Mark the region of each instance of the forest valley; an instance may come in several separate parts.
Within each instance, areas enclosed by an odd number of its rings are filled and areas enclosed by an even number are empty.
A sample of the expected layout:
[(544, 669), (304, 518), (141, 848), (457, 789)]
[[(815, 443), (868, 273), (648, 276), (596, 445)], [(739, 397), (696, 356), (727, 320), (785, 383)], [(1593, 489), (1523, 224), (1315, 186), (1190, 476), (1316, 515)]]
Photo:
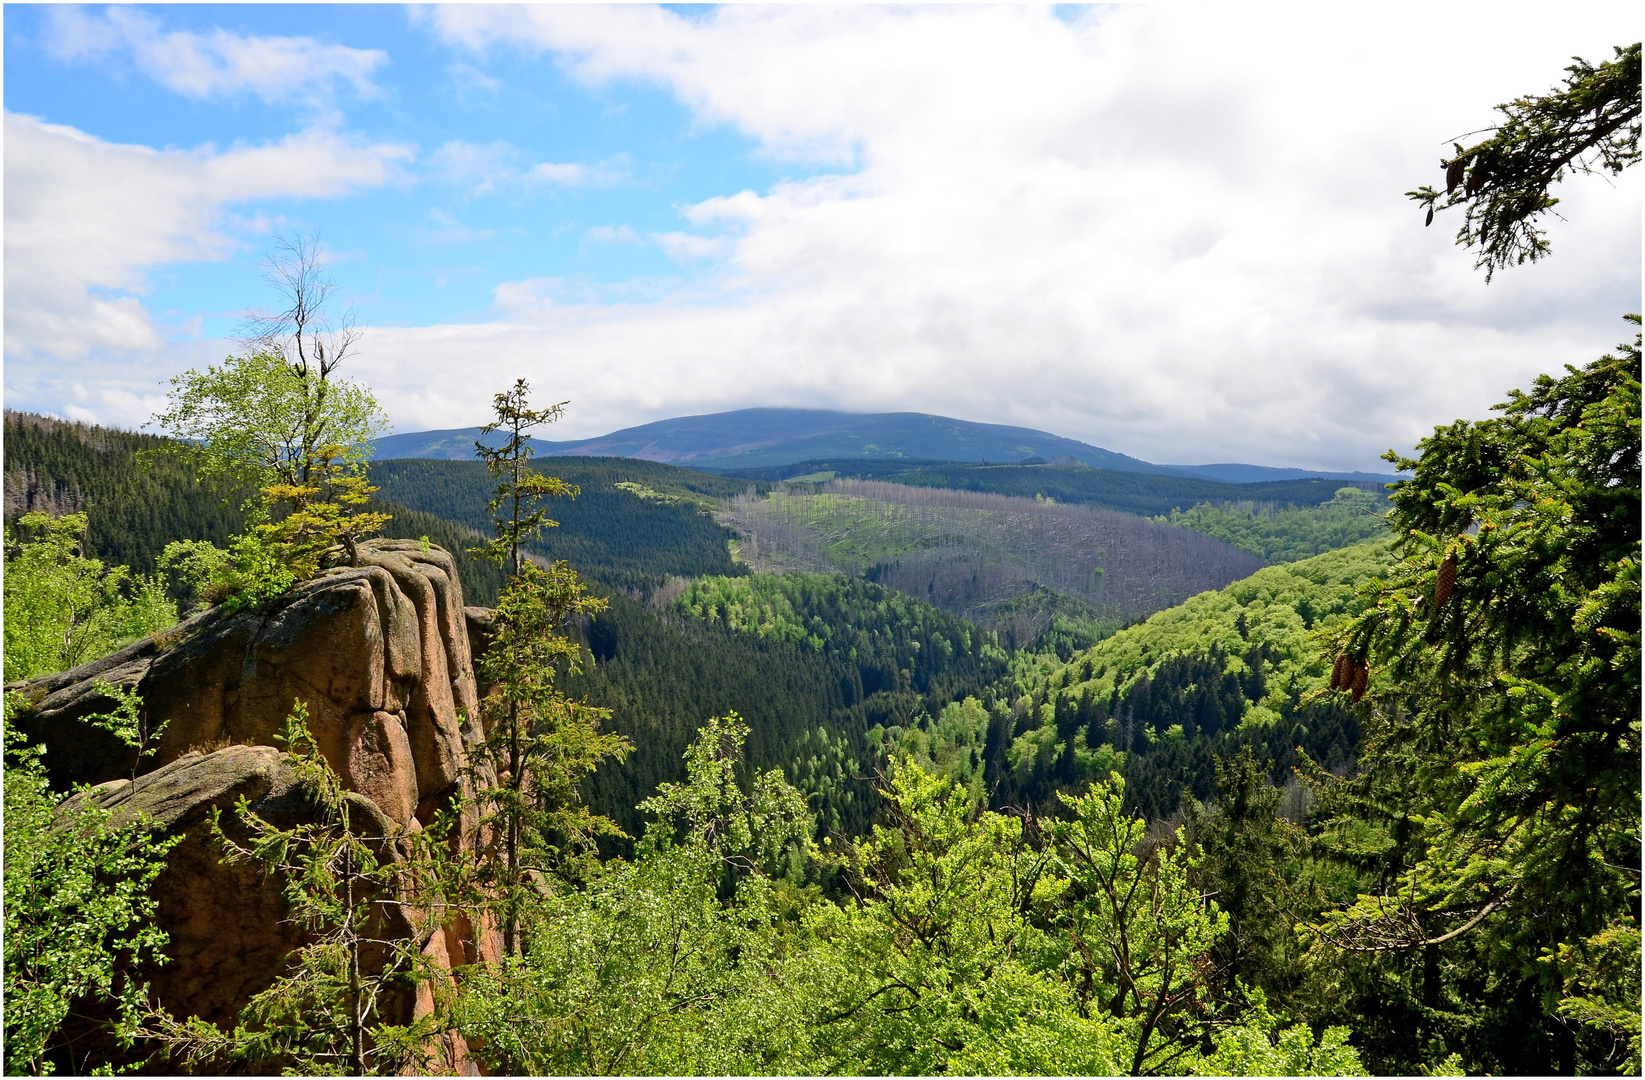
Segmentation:
[[(4, 1063), (8, 1074), (137, 1067), (150, 1072), (725, 1074), (1309, 1075), (1640, 1072), (1640, 345), (1638, 330), (1608, 355), (1513, 391), (1492, 417), (1441, 426), (1404, 457), (1391, 493), (1317, 481), (1238, 485), (1081, 468), (917, 463), (871, 474), (719, 475), (625, 458), (534, 460), (529, 435), (561, 417), (522, 380), (500, 393), (476, 461), (369, 459), (385, 420), (370, 390), (337, 374), (354, 341), (316, 317), (314, 250), (298, 241), (274, 258), (290, 306), (245, 353), (175, 378), (152, 436), (6, 413)], [(76, 675), (103, 710), (53, 728), (40, 712), (74, 668), (106, 658), (179, 656), (204, 628), (277, 618), (330, 583), (380, 565), (427, 566), (449, 555), (457, 608), (442, 633), (465, 633), (479, 694), (464, 706), (461, 779), (394, 818), (350, 785), (314, 700), (294, 699), (270, 742), (240, 748), (289, 777), (295, 816), (224, 804), (195, 839), (116, 806), (120, 791), (235, 740), (186, 746), (132, 683)], [(1562, 89), (1502, 106), (1502, 126), (1446, 161), (1447, 188), (1409, 193), (1432, 215), (1456, 207), (1488, 273), (1547, 252), (1535, 223), (1561, 170), (1618, 172), (1638, 159), (1639, 45), (1596, 67), (1577, 62)], [(175, 958), (153, 885), (185, 849), (265, 882), (291, 928), (288, 953), (218, 1021), (178, 1012), (155, 988)], [(118, 748), (120, 772), (90, 788), (76, 771), (75, 739)], [(423, 942), (456, 942), (438, 969)]]

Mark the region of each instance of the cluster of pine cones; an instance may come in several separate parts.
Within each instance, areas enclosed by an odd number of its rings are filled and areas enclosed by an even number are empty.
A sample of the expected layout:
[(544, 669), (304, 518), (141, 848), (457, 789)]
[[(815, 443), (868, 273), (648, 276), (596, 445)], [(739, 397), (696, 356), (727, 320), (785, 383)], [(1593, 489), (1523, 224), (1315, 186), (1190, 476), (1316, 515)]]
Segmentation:
[(1330, 686), (1331, 691), (1351, 691), (1352, 702), (1359, 703), (1368, 688), (1369, 668), (1364, 659), (1353, 659), (1345, 652), (1338, 655), (1334, 664)]

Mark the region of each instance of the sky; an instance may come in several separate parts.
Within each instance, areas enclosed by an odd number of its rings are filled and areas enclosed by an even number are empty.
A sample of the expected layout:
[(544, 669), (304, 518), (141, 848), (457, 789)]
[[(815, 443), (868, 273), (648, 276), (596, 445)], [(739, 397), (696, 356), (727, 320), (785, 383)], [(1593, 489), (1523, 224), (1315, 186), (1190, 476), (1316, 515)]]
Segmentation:
[(1226, 5), (1016, 6), (4, 6), (4, 405), (131, 428), (161, 408), (169, 378), (228, 356), (247, 310), (275, 305), (263, 262), (281, 236), (318, 235), (341, 309), (351, 306), (366, 333), (344, 373), (370, 386), (400, 433), (485, 423), (493, 394), (525, 376), (542, 402), (570, 400), (553, 438), (582, 438), (667, 417), (757, 406), (924, 412), (1042, 429), (1152, 461), (1386, 470), (1378, 457), (1460, 417), (1477, 418), (1539, 373), (1590, 360), (1630, 335), (1620, 315), (1641, 309), (1641, 170), (1560, 184), (1551, 258), (1483, 279), (1444, 215), (1429, 229), (1404, 191), (1443, 180), (1438, 162), (1452, 139), (1491, 124), (1492, 104), (1553, 87), (1573, 54), (1597, 61), (1638, 34), (1625, 5), (1540, 5), (1515, 18), (1512, 5)]

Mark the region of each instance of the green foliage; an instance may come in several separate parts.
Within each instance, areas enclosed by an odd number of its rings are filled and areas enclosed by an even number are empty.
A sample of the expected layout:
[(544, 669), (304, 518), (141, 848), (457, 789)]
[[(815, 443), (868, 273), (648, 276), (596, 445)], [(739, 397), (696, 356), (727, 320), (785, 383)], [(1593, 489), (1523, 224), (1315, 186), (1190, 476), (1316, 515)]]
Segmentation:
[[(522, 549), (547, 528), (558, 527), (541, 504), (544, 498), (575, 497), (579, 489), (557, 478), (544, 476), (527, 466), (534, 453), (528, 432), (563, 416), (564, 402), (542, 409), (531, 409), (528, 404), (529, 387), (525, 379), (519, 379), (509, 391), (495, 395), (494, 404), (497, 420), (479, 429), (482, 437), (474, 446), (493, 480), (499, 481), (487, 506), (492, 518), (495, 537), (482, 551), (485, 557), (504, 566), (513, 574), (519, 574), (523, 563)], [(488, 446), (483, 437), (503, 429), (509, 435), (500, 446)]]
[(1216, 538), (1271, 562), (1292, 562), (1376, 538), (1386, 530), (1382, 517), (1386, 500), (1356, 487), (1341, 487), (1330, 501), (1316, 506), (1260, 506), (1253, 502), (1212, 504), (1203, 502), (1186, 511), (1175, 510), (1164, 520)]
[(1543, 962), (1557, 964), (1563, 983), (1558, 1013), (1588, 1028), (1595, 1037), (1596, 1052), (1591, 1059), (1624, 1075), (1638, 1075), (1641, 1068), (1641, 1014), (1637, 1006), (1641, 996), (1641, 934), (1636, 921), (1628, 915), (1617, 915), (1606, 929), (1580, 943), (1565, 943), (1541, 958)]
[(810, 830), (803, 801), (775, 770), (743, 776), (741, 749), (749, 727), (733, 715), (707, 722), (687, 754), (685, 781), (665, 786), (644, 805), (655, 820), (646, 828), (635, 861), (615, 863), (581, 890), (553, 889), (530, 909), (526, 953), (469, 975), (455, 1013), (459, 1031), (482, 1046), (492, 1068), (514, 1074), (777, 1074), (809, 1071), (803, 1045), (792, 1044), (792, 998), (778, 973), (783, 957), (779, 887), (765, 872), (790, 852), (803, 853)]
[(1406, 195), (1428, 209), (1427, 222), (1431, 226), (1435, 212), (1462, 205), (1465, 217), (1455, 240), (1459, 246), (1480, 248), (1475, 267), (1485, 269), (1488, 282), (1496, 269), (1540, 259), (1550, 248), (1537, 221), (1559, 203), (1548, 191), (1569, 172), (1617, 174), (1640, 160), (1641, 45), (1614, 48), (1615, 58), (1596, 66), (1576, 57), (1563, 87), (1541, 96), (1524, 96), (1496, 107), (1504, 119), (1487, 138), (1467, 148), (1454, 144), (1455, 155), (1439, 163), (1446, 171), (1446, 191), (1442, 194), (1427, 185)]
[(1033, 633), (1026, 632), (1017, 609), (1025, 597), (1059, 596), (1062, 613), (1077, 612), (1084, 622), (1119, 621), (1151, 613), (1209, 587), (1218, 587), (1257, 568), (1260, 561), (1219, 541), (1157, 521), (1089, 507), (1060, 505), (1053, 499), (1012, 499), (992, 494), (840, 480), (815, 491), (776, 490), (764, 498), (744, 497), (732, 500), (723, 518), (741, 534), (740, 551), (758, 569), (822, 568), (866, 577), (999, 630), (1010, 630), (1017, 643), (1033, 641), (1055, 617), (1043, 619)]
[(275, 482), (261, 488), (265, 511), (282, 513), (275, 521), (257, 523), (255, 530), (269, 552), (300, 581), (313, 577), (334, 554), (333, 548), (341, 546), (348, 565), (359, 565), (358, 540), (381, 529), (391, 516), (381, 509), (370, 508), (372, 487), (361, 474), (360, 464), (347, 461), (344, 447), (328, 444), (318, 447), (301, 483)]
[(1313, 1033), (1305, 1023), (1285, 1025), (1285, 1018), (1269, 1011), (1264, 997), (1260, 990), (1252, 992), (1252, 1009), (1240, 1025), (1220, 1033), (1216, 1053), (1192, 1061), (1191, 1075), (1215, 1076), (1367, 1076), (1356, 1050), (1348, 1042), (1350, 1031), (1343, 1027), (1332, 1027), (1325, 1030), (1316, 1043)]
[[(687, 753), (685, 782), (667, 785), (644, 806), (653, 815), (632, 861), (615, 863), (583, 888), (549, 887), (534, 907), (524, 955), (469, 972), (454, 1010), (455, 1022), (495, 1070), (518, 1074), (1106, 1074), (1193, 1066), (1220, 1033), (1203, 1008), (1203, 958), (1224, 923), (1219, 911), (1194, 885), (1198, 855), (1185, 835), (1162, 844), (1144, 842), (1144, 822), (1124, 815), (1118, 779), (1068, 801), (1069, 819), (1044, 826), (983, 809), (965, 791), (912, 765), (893, 765), (884, 788), (885, 822), (832, 856), (814, 851), (802, 799), (775, 770), (752, 774), (740, 765), (749, 726), (734, 716), (708, 722)], [(1241, 1042), (1216, 1062), (1248, 1065), (1297, 1060), (1357, 1073), (1357, 1060), (1334, 1030), (1315, 1048), (1306, 1030), (1287, 1030), (1270, 1046), (1273, 1018), (1263, 1012), (1232, 1019)], [(834, 901), (806, 882), (811, 869), (842, 868), (849, 891)]]
[(483, 859), (478, 881), (497, 902), (509, 955), (518, 951), (520, 910), (531, 893), (526, 869), (576, 880), (594, 872), (598, 836), (623, 834), (609, 819), (590, 811), (580, 795), (583, 781), (607, 758), (622, 759), (631, 745), (620, 735), (599, 731), (612, 712), (569, 696), (558, 684), (558, 676), (576, 674), (581, 648), (561, 633), (566, 621), (602, 610), (605, 602), (587, 595), (575, 573), (561, 562), (546, 571), (527, 562), (505, 588), (497, 608), (490, 645), (478, 663), (478, 676), (489, 692), (481, 704), (481, 722), (487, 737), (468, 751), (475, 779), (473, 798), (479, 812), (473, 823), (475, 849)]
[(1020, 654), (1012, 665), (1017, 692), (1042, 700), (1048, 695), (1108, 697), (1157, 672), (1161, 664), (1175, 656), (1220, 650), (1231, 673), (1239, 674), (1251, 649), (1261, 649), (1265, 692), (1235, 719), (1242, 724), (1271, 725), (1285, 707), (1326, 684), (1330, 671), (1313, 644), (1312, 634), (1327, 631), (1360, 609), (1355, 587), (1387, 568), (1389, 557), (1386, 543), (1366, 543), (1297, 562), (1263, 569), (1217, 592), (1204, 593), (1122, 631), (1065, 662), (1046, 654)]
[(120, 645), (177, 623), (177, 610), (158, 581), (140, 575), (133, 577), (125, 566), (110, 568), (82, 553), (87, 520), (83, 513), (54, 518), (40, 511), (22, 515), (15, 530), (7, 530), (4, 585), (5, 625), (4, 665), (7, 682), (71, 668), (111, 651)]
[(675, 610), (737, 631), (790, 642), (821, 653), (826, 650), (886, 671), (889, 676), (926, 687), (942, 672), (968, 660), (974, 665), (1003, 664), (1007, 658), (991, 635), (933, 607), (886, 588), (842, 575), (800, 574), (764, 574), (745, 577), (709, 577), (691, 581), (673, 602)]
[[(559, 525), (527, 546), (532, 554), (551, 561), (566, 560), (591, 582), (605, 589), (650, 592), (674, 576), (734, 575), (740, 572), (729, 551), (730, 534), (701, 505), (746, 490), (751, 484), (670, 466), (629, 459), (555, 457), (553, 468), (562, 480), (580, 492), (575, 500), (560, 500), (553, 513)], [(488, 536), (494, 535), (494, 522), (487, 507), (488, 474), (482, 462), (409, 459), (373, 462), (369, 475), (386, 501), (435, 515)], [(617, 485), (632, 482), (677, 499), (669, 502), (642, 496)]]
[[(1326, 956), (1357, 955), (1391, 985), (1402, 985), (1402, 957), (1425, 954), (1424, 973), (1405, 992), (1422, 1007), (1424, 1028), (1465, 1033), (1464, 1056), (1472, 1068), (1514, 1067), (1540, 1071), (1617, 1067), (1616, 1036), (1592, 1030), (1574, 1038), (1556, 1010), (1564, 996), (1557, 965), (1534, 963), (1537, 955), (1580, 953), (1619, 916), (1637, 917), (1640, 802), (1640, 354), (1638, 337), (1612, 355), (1511, 396), (1500, 417), (1439, 428), (1420, 444), (1420, 459), (1394, 458), (1412, 477), (1396, 488), (1391, 516), (1402, 559), (1384, 579), (1363, 589), (1363, 611), (1333, 635), (1345, 652), (1375, 665), (1361, 776), (1349, 782), (1319, 778), (1325, 802), (1344, 826), (1361, 823), (1385, 837), (1374, 860), (1376, 887), (1319, 927)], [(1638, 1014), (1636, 984), (1612, 1007)]]
[[(747, 677), (765, 684), (760, 695), (731, 695), (706, 707), (711, 711), (736, 705), (748, 711), (759, 733), (751, 752), (760, 766), (783, 765), (791, 782), (806, 792), (823, 827), (860, 833), (873, 806), (871, 790), (851, 778), (863, 775), (882, 748), (886, 728), (910, 729), (968, 696), (980, 694), (1005, 671), (1006, 656), (992, 635), (952, 615), (876, 584), (838, 575), (764, 575), (706, 578), (689, 583), (669, 607), (687, 618), (681, 628), (700, 642), (699, 672), (754, 661)], [(761, 660), (693, 631), (700, 623), (765, 644)], [(593, 674), (612, 680), (642, 673), (625, 666), (606, 665)], [(601, 645), (599, 621), (591, 629), (591, 644)], [(636, 733), (635, 740), (645, 755), (648, 740)], [(670, 751), (676, 761), (682, 747), (677, 743)], [(804, 693), (813, 701), (792, 700)]]
[(541, 504), (545, 498), (576, 494), (575, 488), (535, 472), (527, 464), (534, 453), (527, 432), (562, 415), (563, 404), (537, 411), (528, 406), (529, 386), (522, 378), (508, 391), (495, 396), (496, 422), (481, 429), (482, 437), (503, 428), (509, 437), (498, 447), (475, 444), (497, 486), (489, 504), (496, 539), (475, 552), (511, 571), (496, 610), (491, 641), (477, 671), (488, 691), (479, 716), (486, 737), (470, 752), (475, 802), (474, 849), (481, 857), (477, 884), (494, 903), (503, 927), (505, 955), (520, 952), (520, 911), (532, 893), (525, 874), (526, 867), (576, 880), (595, 869), (599, 835), (623, 835), (611, 820), (590, 812), (581, 797), (581, 783), (606, 757), (621, 757), (631, 745), (621, 737), (598, 730), (611, 712), (569, 697), (557, 684), (558, 673), (575, 674), (582, 650), (561, 632), (569, 619), (590, 617), (606, 607), (604, 600), (589, 596), (577, 575), (563, 560), (546, 570), (524, 560), (524, 546), (554, 524)]
[(176, 541), (167, 544), (158, 561), (159, 570), (172, 574), (176, 591), (195, 602), (195, 611), (204, 610), (220, 604), (227, 611), (262, 610), (269, 602), (289, 589), (297, 581), (298, 573), (264, 537), (260, 530), (233, 537), (226, 551), (205, 540)]
[(59, 1031), (73, 1008), (111, 1004), (117, 1017), (128, 1024), (141, 1012), (145, 990), (128, 976), (136, 962), (158, 961), (167, 936), (152, 923), (157, 906), (148, 889), (164, 867), (164, 856), (181, 839), (158, 836), (151, 823), (139, 819), (120, 823), (80, 795), (62, 805), (47, 783), (39, 747), (29, 747), (10, 722), (18, 701), (10, 694), (5, 699), (4, 840), (4, 1061), (6, 1074), (54, 1072), (60, 1063), (77, 1073), (96, 1063), (77, 1058), (73, 1047), (62, 1041)]
[(172, 439), (159, 452), (185, 459), (203, 481), (221, 481), (241, 490), (258, 490), (275, 483), (298, 488), (316, 479), (324, 447), (337, 447), (336, 460), (345, 473), (362, 470), (375, 436), (386, 428), (386, 418), (368, 389), (358, 383), (331, 377), (331, 368), (292, 363), (279, 351), (261, 348), (202, 369), (190, 369), (172, 379), (167, 405), (151, 422)]
[(785, 480), (800, 473), (826, 480), (841, 478), (871, 479), (910, 486), (944, 488), (1027, 498), (1039, 497), (1066, 504), (1091, 506), (1144, 516), (1156, 516), (1204, 503), (1217, 505), (1250, 501), (1264, 505), (1314, 506), (1332, 500), (1342, 481), (1311, 479), (1234, 484), (1210, 480), (1098, 468), (1019, 464), (997, 464), (897, 459), (867, 459), (819, 460), (765, 469), (740, 470), (729, 474), (767, 482)]
[(1214, 792), (1217, 757), (1236, 753), (1239, 745), (1250, 744), (1281, 776), (1296, 762), (1299, 745), (1334, 769), (1350, 765), (1358, 739), (1358, 720), (1334, 703), (1315, 700), (1330, 673), (1319, 653), (1318, 638), (1359, 609), (1356, 587), (1388, 567), (1387, 544), (1373, 542), (1262, 570), (1217, 592), (1206, 592), (1066, 658), (1047, 652), (1014, 654), (1010, 678), (997, 687), (994, 715), (985, 749), (986, 786), (996, 792), (996, 802), (1030, 805), (1047, 802), (1054, 790), (1074, 790), (1115, 768), (1125, 773), (1132, 808), (1154, 818), (1172, 815), (1185, 788), (1202, 801)]
[(8, 526), (25, 512), (84, 512), (88, 520), (84, 554), (114, 566), (151, 567), (168, 542), (184, 538), (226, 542), (230, 535), (244, 530), (243, 493), (221, 484), (199, 482), (187, 463), (165, 455), (138, 458), (165, 445), (158, 437), (7, 411), (4, 432)]
[[(196, 1070), (234, 1066), (260, 1072), (277, 1070), (296, 1075), (390, 1075), (422, 1067), (441, 1026), (433, 1013), (407, 1026), (386, 1021), (390, 992), (431, 978), (431, 961), (417, 949), (430, 914), (412, 893), (420, 868), (398, 849), (369, 802), (346, 791), (307, 728), (307, 708), (297, 700), (280, 737), (313, 820), (282, 830), (254, 813), (242, 795), (235, 815), (249, 834), (247, 844), (234, 839), (223, 829), (219, 808), (211, 807), (210, 826), (227, 863), (252, 862), (279, 879), (291, 921), (304, 932), (304, 942), (289, 957), (289, 970), (250, 1000), (229, 1032), (196, 1017), (179, 1020), (153, 1008), (133, 1035), (152, 1039)], [(421, 849), (438, 850), (438, 841)]]
[(115, 707), (109, 713), (91, 714), (85, 717), (84, 722), (103, 729), (134, 751), (129, 779), (134, 782), (142, 761), (157, 752), (159, 741), (169, 723), (169, 719), (154, 726), (136, 687), (117, 687), (102, 679), (93, 680), (93, 690), (102, 697), (115, 702)]

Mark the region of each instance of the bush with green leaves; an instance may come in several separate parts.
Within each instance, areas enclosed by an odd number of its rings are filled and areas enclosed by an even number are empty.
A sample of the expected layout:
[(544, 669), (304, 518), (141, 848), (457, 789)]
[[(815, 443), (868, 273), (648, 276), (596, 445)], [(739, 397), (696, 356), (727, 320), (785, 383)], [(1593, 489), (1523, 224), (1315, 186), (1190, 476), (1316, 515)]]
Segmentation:
[(4, 1062), (6, 1074), (54, 1072), (60, 1066), (79, 1073), (102, 1063), (77, 1057), (75, 1047), (60, 1036), (72, 1010), (109, 1011), (124, 1024), (134, 1021), (145, 1007), (145, 987), (130, 977), (137, 963), (160, 962), (167, 937), (153, 922), (157, 904), (148, 890), (163, 869), (165, 855), (181, 838), (162, 836), (143, 818), (120, 822), (82, 796), (65, 803), (48, 787), (40, 747), (30, 747), (10, 723), (18, 698), (6, 696), (4, 726)]
[(205, 540), (175, 541), (167, 544), (158, 561), (159, 569), (170, 573), (179, 591), (194, 600), (194, 611), (201, 611), (220, 604), (226, 611), (259, 610), (291, 587), (297, 580), (298, 574), (257, 531), (233, 537), (225, 550)]
[(128, 642), (176, 624), (177, 609), (157, 579), (132, 574), (127, 567), (110, 567), (82, 553), (87, 518), (83, 513), (55, 517), (38, 511), (23, 515), (6, 535), (4, 587), (4, 678), (8, 682), (72, 668), (103, 655)]

